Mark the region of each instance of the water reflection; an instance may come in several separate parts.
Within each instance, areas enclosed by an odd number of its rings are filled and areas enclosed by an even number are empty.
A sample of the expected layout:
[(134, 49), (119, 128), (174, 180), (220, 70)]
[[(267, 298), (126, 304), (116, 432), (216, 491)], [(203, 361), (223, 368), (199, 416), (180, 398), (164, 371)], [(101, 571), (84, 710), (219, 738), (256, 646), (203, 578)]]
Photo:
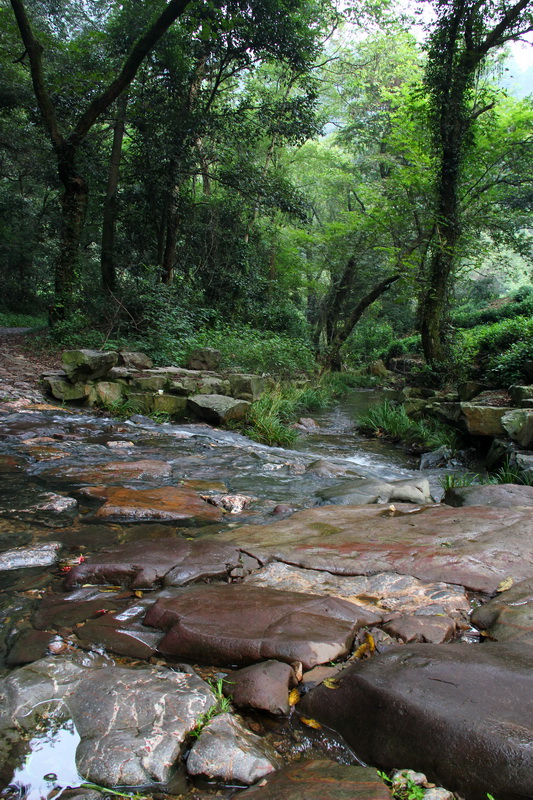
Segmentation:
[(77, 771), (75, 757), (80, 737), (71, 719), (57, 725), (51, 724), (48, 730), (30, 740), (27, 744), (29, 751), (23, 758), (23, 764), (15, 769), (10, 784), (1, 791), (0, 796), (6, 800), (40, 800), (58, 798), (66, 788), (79, 787), (84, 781)]

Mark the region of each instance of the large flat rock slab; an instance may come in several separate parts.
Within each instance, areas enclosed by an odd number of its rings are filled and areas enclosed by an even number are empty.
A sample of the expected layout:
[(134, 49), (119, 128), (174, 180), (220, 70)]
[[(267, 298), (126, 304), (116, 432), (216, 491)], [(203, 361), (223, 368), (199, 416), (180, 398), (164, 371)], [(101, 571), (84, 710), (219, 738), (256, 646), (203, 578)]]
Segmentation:
[(239, 794), (243, 800), (304, 800), (390, 800), (392, 795), (374, 768), (344, 765), (328, 760), (316, 760), (298, 763), (286, 767), (269, 776), (263, 781)]
[(105, 501), (93, 516), (98, 520), (132, 522), (148, 522), (155, 521), (178, 522), (184, 524), (219, 522), (224, 516), (217, 507), (204, 501), (193, 491), (184, 487), (165, 486), (151, 489), (130, 489), (122, 487), (87, 487), (83, 492), (85, 496)]
[(451, 508), (446, 506), (431, 506), (421, 507), (398, 504), (392, 509), (388, 506), (327, 506), (300, 511), (281, 521), (262, 526), (243, 526), (220, 534), (220, 540), (238, 543), (246, 552), (276, 559), (296, 566), (344, 575), (369, 575), (381, 572), (395, 572), (413, 576), (425, 581), (440, 581), (461, 585), (473, 591), (495, 592), (500, 581), (510, 576), (519, 581), (533, 576), (533, 516), (529, 510), (505, 509), (482, 507)]
[(275, 659), (286, 662), (301, 661), (306, 669), (338, 658), (349, 653), (356, 631), (362, 626), (379, 622), (381, 617), (342, 599), (297, 593), (244, 585), (231, 584), (186, 587), (176, 597), (160, 599), (149, 609), (144, 620), (145, 626), (154, 626), (167, 632), (157, 648), (164, 654), (211, 664), (246, 664), (269, 659)]
[(533, 647), (513, 643), (490, 643), (481, 645), (452, 644), (448, 645), (417, 644), (402, 647), (349, 667), (337, 677), (338, 687), (335, 691), (322, 686), (315, 689), (297, 704), (300, 712), (334, 728), (343, 736), (359, 757), (384, 769), (407, 765), (470, 800), (486, 800), (487, 792), (502, 800), (517, 800), (531, 797), (533, 784)]
[(158, 540), (141, 540), (106, 548), (96, 555), (72, 568), (65, 579), (67, 588), (90, 583), (128, 586), (134, 589), (153, 588), (162, 584), (173, 586), (184, 585), (201, 579), (226, 577), (231, 570), (240, 566), (242, 560), (240, 551), (237, 547), (211, 539), (202, 539), (191, 541), (180, 538)]

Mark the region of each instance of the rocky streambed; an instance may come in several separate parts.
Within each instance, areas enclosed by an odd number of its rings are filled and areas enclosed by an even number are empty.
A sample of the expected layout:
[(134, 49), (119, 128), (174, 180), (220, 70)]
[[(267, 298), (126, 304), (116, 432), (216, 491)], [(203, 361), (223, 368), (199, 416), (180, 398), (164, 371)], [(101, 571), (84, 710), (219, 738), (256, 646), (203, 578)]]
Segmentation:
[(202, 425), (158, 425), (140, 415), (124, 422), (20, 399), (0, 405), (0, 618), (0, 775), (4, 798), (79, 797), (95, 800), (108, 788), (158, 797), (307, 798), (388, 798), (391, 792), (376, 771), (410, 768), (424, 772), (427, 793), (435, 782), (469, 800), (491, 795), (499, 800), (533, 798), (533, 488), (492, 486), (490, 499), (458, 508), (434, 501), (437, 472), (421, 473), (398, 455), (366, 448), (335, 411), (297, 452), (262, 447), (238, 435)]

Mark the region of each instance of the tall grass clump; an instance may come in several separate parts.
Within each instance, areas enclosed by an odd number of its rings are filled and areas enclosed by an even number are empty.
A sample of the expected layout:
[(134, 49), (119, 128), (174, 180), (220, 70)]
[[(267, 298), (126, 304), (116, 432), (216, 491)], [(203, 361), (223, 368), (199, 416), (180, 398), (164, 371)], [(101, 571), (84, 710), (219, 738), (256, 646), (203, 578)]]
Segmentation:
[(319, 387), (308, 387), (300, 388), (293, 386), (282, 386), (278, 384), (275, 388), (262, 394), (260, 398), (251, 405), (245, 427), (241, 428), (243, 433), (256, 441), (272, 446), (291, 446), (298, 437), (298, 430), (290, 426), (302, 413), (324, 409), (329, 406), (330, 396)]
[(416, 420), (409, 417), (403, 405), (392, 405), (389, 401), (385, 401), (370, 410), (367, 414), (361, 416), (358, 421), (361, 429), (374, 435), (409, 445), (431, 450), (444, 446), (456, 449), (457, 445), (457, 440), (455, 432), (437, 420), (429, 419)]

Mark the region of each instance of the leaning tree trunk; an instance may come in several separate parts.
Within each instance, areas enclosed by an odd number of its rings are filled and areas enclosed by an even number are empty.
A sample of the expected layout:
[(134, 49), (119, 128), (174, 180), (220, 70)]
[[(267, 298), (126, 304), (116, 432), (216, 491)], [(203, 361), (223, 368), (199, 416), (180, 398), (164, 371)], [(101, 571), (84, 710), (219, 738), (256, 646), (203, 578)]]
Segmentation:
[(393, 275), (383, 280), (376, 286), (365, 296), (359, 302), (345, 321), (340, 329), (337, 330), (322, 358), (322, 362), (324, 370), (329, 371), (340, 371), (342, 368), (342, 361), (340, 351), (342, 347), (367, 308), (373, 303), (395, 282), (400, 279), (401, 275)]

